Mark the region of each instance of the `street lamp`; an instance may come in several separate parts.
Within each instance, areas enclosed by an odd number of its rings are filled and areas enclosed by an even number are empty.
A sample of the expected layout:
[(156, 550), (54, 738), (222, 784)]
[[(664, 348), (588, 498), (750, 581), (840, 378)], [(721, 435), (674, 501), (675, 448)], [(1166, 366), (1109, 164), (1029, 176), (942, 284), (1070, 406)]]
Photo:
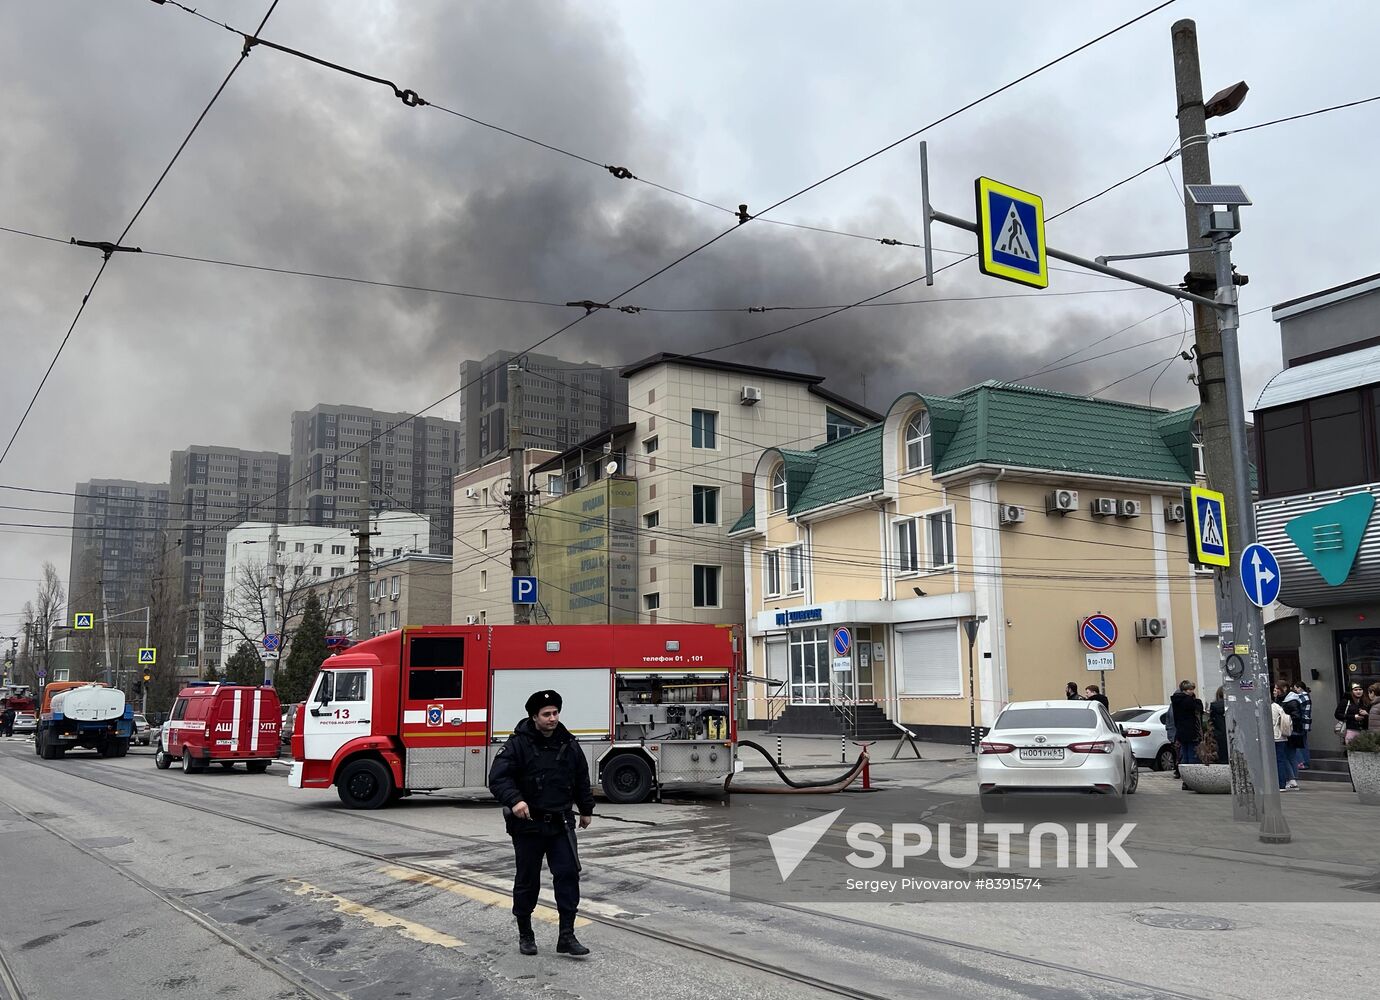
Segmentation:
[(970, 753), (976, 754), (978, 741), (977, 736), (976, 713), (974, 653), (976, 639), (981, 624), (986, 621), (986, 616), (978, 616), (964, 621), (963, 625), (968, 639), (969, 663), (968, 687), (970, 707)]

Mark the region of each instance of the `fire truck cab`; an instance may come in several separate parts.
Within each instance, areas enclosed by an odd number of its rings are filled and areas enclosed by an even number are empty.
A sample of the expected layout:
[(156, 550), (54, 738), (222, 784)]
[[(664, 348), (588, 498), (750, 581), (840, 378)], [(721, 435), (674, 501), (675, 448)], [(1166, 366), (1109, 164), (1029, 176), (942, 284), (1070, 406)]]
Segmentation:
[(230, 770), (236, 762), (244, 763), (251, 773), (263, 773), (278, 755), (280, 747), (279, 733), (281, 710), (277, 693), (273, 688), (200, 681), (191, 683), (179, 692), (168, 720), (161, 730), (154, 758), (156, 768), (166, 771), (179, 757), (184, 773), (201, 772), (213, 761)]
[(325, 788), (334, 784), (343, 803), (353, 808), (376, 809), (416, 790), (485, 789), (491, 761), (525, 713), (524, 704), (533, 691), (552, 688), (563, 696), (562, 722), (579, 740), (589, 765), (591, 780), (614, 803), (645, 801), (669, 785), (721, 785), (735, 770), (733, 701), (741, 644), (735, 627), (693, 625), (435, 626), (408, 628), (367, 640), (325, 661), (306, 702), (300, 707), (292, 739), (291, 787)]

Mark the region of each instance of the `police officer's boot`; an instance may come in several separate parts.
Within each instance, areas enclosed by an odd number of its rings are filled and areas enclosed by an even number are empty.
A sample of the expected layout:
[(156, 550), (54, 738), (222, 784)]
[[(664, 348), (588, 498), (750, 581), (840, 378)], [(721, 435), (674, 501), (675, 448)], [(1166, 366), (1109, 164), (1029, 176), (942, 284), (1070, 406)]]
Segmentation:
[(530, 915), (516, 917), (519, 935), (519, 952), (524, 955), (536, 955), (538, 951), (532, 926)]
[(579, 942), (574, 933), (575, 912), (562, 911), (559, 915), (560, 920), (558, 941), (556, 948), (557, 952), (574, 956), (583, 956), (588, 955), (590, 950)]

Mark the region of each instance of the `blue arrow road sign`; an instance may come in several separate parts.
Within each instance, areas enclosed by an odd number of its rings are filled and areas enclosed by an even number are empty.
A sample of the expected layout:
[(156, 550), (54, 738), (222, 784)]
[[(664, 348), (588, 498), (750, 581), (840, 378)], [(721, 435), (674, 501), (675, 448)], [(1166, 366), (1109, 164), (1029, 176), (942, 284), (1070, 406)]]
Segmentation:
[(1114, 646), (1118, 635), (1117, 628), (1113, 620), (1105, 615), (1094, 615), (1083, 620), (1080, 627), (1080, 637), (1083, 644), (1090, 650), (1097, 652), (1109, 650)]
[(839, 657), (848, 656), (851, 648), (851, 634), (848, 628), (844, 627), (838, 627), (833, 633), (832, 642), (835, 655)]
[(512, 580), (512, 603), (535, 605), (537, 601), (537, 578), (533, 576), (514, 576)]
[(1270, 550), (1259, 543), (1248, 545), (1242, 553), (1239, 570), (1242, 585), (1249, 600), (1260, 608), (1267, 607), (1277, 599), (1280, 591), (1281, 579), (1279, 564)]

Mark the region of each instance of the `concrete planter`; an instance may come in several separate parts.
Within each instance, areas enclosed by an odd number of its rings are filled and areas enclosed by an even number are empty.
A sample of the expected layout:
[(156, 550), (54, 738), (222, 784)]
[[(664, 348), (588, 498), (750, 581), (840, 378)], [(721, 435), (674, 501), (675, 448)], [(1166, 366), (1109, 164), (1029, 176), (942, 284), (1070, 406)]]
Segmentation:
[(1179, 767), (1183, 782), (1193, 791), (1204, 794), (1229, 794), (1231, 790), (1231, 767), (1225, 764), (1187, 764), (1181, 763)]
[(1380, 753), (1368, 752), (1356, 753), (1348, 752), (1347, 759), (1353, 783), (1361, 803), (1380, 806)]

